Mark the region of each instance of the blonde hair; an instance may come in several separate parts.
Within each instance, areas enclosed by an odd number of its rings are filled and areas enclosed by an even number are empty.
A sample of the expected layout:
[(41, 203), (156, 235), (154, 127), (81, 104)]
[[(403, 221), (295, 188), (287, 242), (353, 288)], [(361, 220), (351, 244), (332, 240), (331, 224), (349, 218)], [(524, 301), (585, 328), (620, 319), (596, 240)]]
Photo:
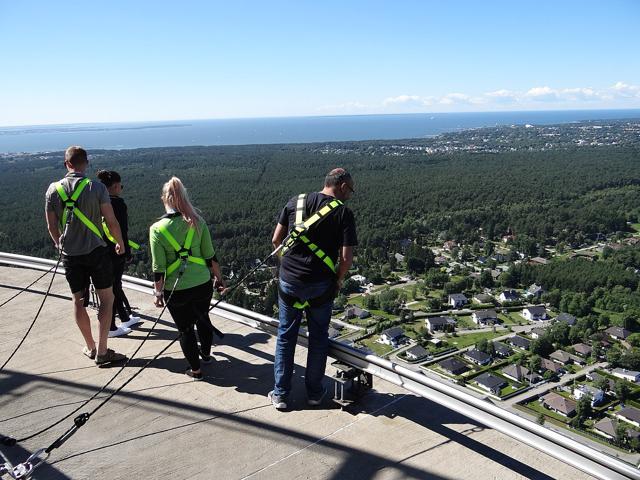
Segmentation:
[(189, 199), (187, 191), (180, 179), (174, 176), (167, 182), (163, 186), (161, 198), (164, 204), (174, 209), (181, 214), (182, 218), (192, 227), (198, 229), (198, 223), (201, 219)]

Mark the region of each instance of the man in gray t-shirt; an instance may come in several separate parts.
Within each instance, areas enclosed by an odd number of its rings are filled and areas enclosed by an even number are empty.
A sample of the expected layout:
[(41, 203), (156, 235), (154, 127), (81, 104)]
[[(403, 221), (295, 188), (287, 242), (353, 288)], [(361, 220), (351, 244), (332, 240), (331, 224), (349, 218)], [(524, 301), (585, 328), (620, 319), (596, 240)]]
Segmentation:
[[(100, 182), (89, 182), (82, 186), (86, 178), (85, 172), (88, 166), (88, 159), (86, 151), (80, 147), (72, 146), (65, 151), (65, 166), (68, 172), (63, 179), (50, 185), (46, 193), (45, 211), (48, 230), (56, 248), (61, 251), (65, 275), (73, 296), (74, 316), (86, 344), (83, 353), (96, 361), (97, 366), (105, 366), (127, 358), (106, 347), (111, 320), (114, 298), (112, 290), (112, 264), (106, 244), (102, 237), (102, 218), (116, 241), (116, 253), (123, 254), (125, 250), (119, 225), (114, 214), (106, 187)], [(90, 278), (93, 283), (100, 301), (98, 316), (99, 324), (98, 343), (94, 342), (89, 316), (83, 304)], [(63, 226), (62, 220), (65, 216), (65, 201), (72, 198), (74, 192), (79, 188), (83, 188), (73, 206), (73, 210), (66, 210), (67, 220)]]

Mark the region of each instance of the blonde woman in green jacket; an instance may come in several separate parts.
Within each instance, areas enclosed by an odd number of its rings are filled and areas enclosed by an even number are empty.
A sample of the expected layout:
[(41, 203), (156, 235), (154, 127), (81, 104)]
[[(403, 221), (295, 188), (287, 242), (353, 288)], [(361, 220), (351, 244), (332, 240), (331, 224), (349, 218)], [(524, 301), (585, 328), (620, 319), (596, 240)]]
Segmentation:
[[(150, 227), (150, 241), (155, 287), (155, 307), (163, 307), (167, 299), (167, 307), (178, 329), (181, 333), (180, 345), (190, 367), (185, 373), (195, 381), (202, 380), (201, 363), (211, 363), (211, 347), (213, 339), (213, 330), (208, 312), (214, 288), (222, 290), (226, 287), (212, 243), (210, 233), (204, 220), (197, 214), (188, 197), (185, 187), (177, 177), (172, 177), (163, 187), (161, 196), (166, 212), (159, 220)], [(193, 327), (197, 328), (200, 345), (199, 347)], [(170, 297), (174, 284), (175, 289)]]

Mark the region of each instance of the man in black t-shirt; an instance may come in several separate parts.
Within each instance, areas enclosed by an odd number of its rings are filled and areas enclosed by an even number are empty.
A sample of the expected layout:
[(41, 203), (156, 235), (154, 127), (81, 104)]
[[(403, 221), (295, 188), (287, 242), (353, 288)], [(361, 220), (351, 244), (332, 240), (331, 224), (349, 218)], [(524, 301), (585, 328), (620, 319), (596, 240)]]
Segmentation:
[(291, 198), (280, 214), (272, 240), (274, 247), (278, 247), (296, 224), (308, 218), (325, 206), (333, 206), (332, 210), (321, 221), (310, 226), (301, 239), (289, 246), (281, 259), (279, 285), (279, 325), (274, 365), (275, 387), (268, 395), (276, 409), (286, 409), (291, 386), (295, 348), (303, 310), (306, 314), (309, 335), (307, 365), (305, 380), (308, 404), (314, 406), (320, 404), (327, 392), (321, 383), (324, 375), (328, 350), (328, 330), (334, 297), (341, 287), (345, 275), (351, 266), (353, 257), (353, 247), (358, 244), (353, 213), (345, 206), (334, 201), (347, 201), (354, 192), (354, 183), (350, 174), (343, 168), (335, 168), (326, 176), (323, 190)]

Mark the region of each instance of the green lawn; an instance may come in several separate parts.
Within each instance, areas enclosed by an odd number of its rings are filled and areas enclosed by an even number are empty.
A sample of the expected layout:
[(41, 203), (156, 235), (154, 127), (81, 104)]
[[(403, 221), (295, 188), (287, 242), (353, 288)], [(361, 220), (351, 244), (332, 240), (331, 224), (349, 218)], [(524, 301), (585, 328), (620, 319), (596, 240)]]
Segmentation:
[(484, 332), (472, 333), (461, 335), (457, 337), (447, 338), (447, 342), (456, 347), (460, 349), (473, 345), (474, 345), (483, 338), (489, 340), (505, 334), (502, 332)]
[(635, 230), (636, 233), (640, 233), (640, 223), (634, 223), (630, 225), (633, 230)]
[(554, 419), (566, 425), (570, 420), (570, 419), (550, 410), (545, 408), (538, 400), (534, 400), (524, 405), (525, 409), (531, 410), (537, 413), (542, 413), (546, 416)]
[(478, 327), (472, 320), (470, 315), (461, 315), (459, 316), (455, 316), (454, 318), (456, 319), (457, 323), (457, 328), (460, 329), (474, 329)]
[(366, 347), (371, 349), (375, 354), (382, 357), (386, 355), (392, 351), (392, 347), (388, 345), (378, 343), (376, 340), (379, 338), (379, 335), (374, 335), (359, 342), (359, 343)]
[(502, 313), (498, 314), (498, 318), (504, 322), (504, 325), (515, 325), (524, 324), (528, 323), (522, 316), (514, 312), (510, 312), (506, 314)]

